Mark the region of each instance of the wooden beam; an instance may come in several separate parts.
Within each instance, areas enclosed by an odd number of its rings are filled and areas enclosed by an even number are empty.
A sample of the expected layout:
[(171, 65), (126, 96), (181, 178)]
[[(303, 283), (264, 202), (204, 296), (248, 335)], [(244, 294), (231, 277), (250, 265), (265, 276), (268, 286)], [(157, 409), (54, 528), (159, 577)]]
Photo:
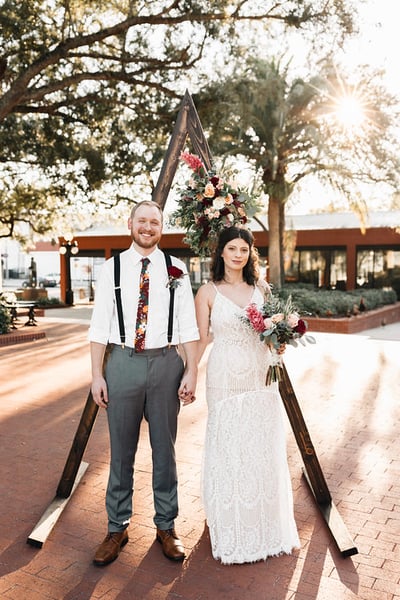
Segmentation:
[(201, 122), (191, 96), (188, 91), (186, 91), (185, 100), (188, 107), (188, 123), (187, 121), (188, 134), (193, 147), (194, 153), (200, 157), (208, 170), (211, 169), (213, 162), (211, 153), (202, 127)]
[(76, 489), (89, 464), (83, 461), (78, 470), (70, 496), (67, 498), (61, 498), (56, 496), (46, 510), (30, 534), (27, 539), (27, 543), (36, 547), (41, 548), (46, 540), (67, 504), (70, 497)]
[(330, 531), (338, 549), (344, 559), (345, 558), (357, 554), (358, 550), (346, 527), (336, 506), (332, 500), (329, 502), (324, 504), (317, 501), (313, 487), (307, 473), (303, 469), (303, 474), (316, 501), (318, 507)]
[(283, 378), (279, 385), (279, 390), (298, 446), (302, 456), (306, 471), (311, 483), (317, 502), (322, 503), (327, 503), (331, 501), (331, 496), (307, 428), (306, 424), (287, 371), (283, 363)]
[(212, 157), (201, 124), (198, 114), (190, 94), (187, 90), (182, 100), (175, 125), (173, 129), (168, 148), (163, 163), (157, 183), (152, 195), (152, 199), (164, 208), (179, 162), (180, 155), (185, 145), (188, 134), (193, 146), (194, 153), (200, 156), (208, 170), (212, 164)]
[(283, 377), (279, 384), (279, 390), (298, 446), (301, 453), (305, 468), (303, 473), (315, 500), (340, 552), (343, 557), (347, 557), (359, 553), (333, 501), (319, 462), (297, 399), (285, 366), (283, 363)]
[(60, 498), (68, 498), (71, 493), (84, 452), (98, 412), (98, 405), (94, 402), (91, 391), (90, 391), (73, 441), (65, 466), (56, 491), (56, 496)]
[(168, 148), (165, 156), (157, 183), (152, 195), (152, 199), (156, 202), (164, 209), (167, 199), (179, 161), (180, 154), (185, 144), (187, 136), (187, 126), (189, 107), (187, 100), (187, 93), (183, 98), (175, 125), (173, 129)]

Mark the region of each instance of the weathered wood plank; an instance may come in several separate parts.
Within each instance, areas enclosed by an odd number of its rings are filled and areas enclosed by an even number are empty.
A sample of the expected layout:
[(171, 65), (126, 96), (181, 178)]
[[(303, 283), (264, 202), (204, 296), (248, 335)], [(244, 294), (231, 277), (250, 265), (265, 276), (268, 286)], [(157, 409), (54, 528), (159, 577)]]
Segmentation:
[(179, 162), (180, 154), (184, 147), (188, 134), (193, 147), (194, 153), (200, 156), (208, 170), (212, 164), (212, 156), (196, 109), (190, 94), (186, 91), (182, 101), (175, 125), (173, 129), (168, 148), (163, 163), (157, 183), (152, 195), (152, 199), (164, 208)]
[(332, 535), (337, 546), (343, 557), (347, 557), (359, 553), (333, 501), (320, 465), (295, 393), (285, 366), (283, 364), (283, 377), (279, 385), (280, 392), (295, 438), (303, 459), (304, 467), (303, 474), (309, 486), (318, 507)]
[(90, 391), (72, 444), (65, 466), (56, 491), (56, 496), (62, 498), (68, 498), (71, 493), (84, 452), (98, 412), (98, 405), (94, 402), (91, 391)]
[[(351, 536), (348, 531), (346, 526), (337, 508), (333, 501), (323, 504), (315, 501), (322, 515), (343, 558), (349, 557), (358, 553), (358, 550)], [(307, 474), (304, 470), (303, 474), (316, 501), (316, 499), (313, 488), (313, 487)]]
[(184, 95), (175, 125), (173, 129), (169, 144), (162, 166), (156, 186), (153, 191), (152, 195), (152, 199), (156, 202), (164, 209), (167, 199), (175, 174), (179, 162), (180, 154), (185, 144), (187, 137), (187, 126), (189, 107), (186, 94)]
[(316, 498), (318, 503), (327, 503), (331, 501), (331, 496), (314, 448), (299, 404), (289, 377), (288, 373), (283, 363), (283, 377), (279, 384), (279, 390), (298, 446), (309, 478)]
[(68, 498), (55, 497), (36, 525), (27, 539), (27, 543), (36, 547), (41, 548), (46, 540), (67, 504), (71, 496), (77, 487), (88, 466), (88, 463), (82, 462), (79, 467), (71, 493)]

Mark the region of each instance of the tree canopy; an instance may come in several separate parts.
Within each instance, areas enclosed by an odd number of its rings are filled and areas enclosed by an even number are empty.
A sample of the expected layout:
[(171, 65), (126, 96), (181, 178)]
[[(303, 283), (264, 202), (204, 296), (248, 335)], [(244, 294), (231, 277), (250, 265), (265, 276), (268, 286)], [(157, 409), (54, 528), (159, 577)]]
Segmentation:
[(217, 0), (211, 3), (205, 0), (20, 0), (3, 0), (0, 13), (0, 140), (2, 147), (0, 162), (0, 237), (22, 235), (18, 223), (27, 223), (32, 231), (40, 233), (51, 230), (55, 217), (70, 214), (78, 215), (97, 211), (99, 205), (112, 206), (125, 199), (133, 200), (140, 181), (151, 191), (153, 173), (160, 165), (172, 126), (171, 119), (189, 82), (198, 88), (215, 77), (214, 61), (218, 59), (220, 67), (243, 62), (255, 31), (259, 42), (289, 27), (311, 31), (327, 32), (337, 39), (352, 31), (353, 23), (350, 0), (283, 1), (278, 3), (264, 0)]
[[(394, 192), (400, 188), (400, 166), (398, 137), (394, 133), (394, 126), (397, 122), (398, 102), (383, 88), (378, 77), (364, 71), (348, 80), (330, 63), (320, 67), (320, 72), (306, 79), (290, 76), (288, 67), (278, 61), (249, 58), (245, 70), (206, 87), (195, 99), (203, 125), (209, 126), (209, 144), (221, 155), (239, 154), (251, 162), (259, 176), (268, 200), (269, 258), (271, 281), (280, 288), (283, 277), (283, 241), (285, 205), (293, 190), (301, 181), (308, 178), (319, 179), (347, 199), (349, 207), (357, 212), (365, 224), (367, 208), (366, 197), (368, 184), (383, 184)], [(353, 115), (345, 114), (344, 108), (353, 110)]]

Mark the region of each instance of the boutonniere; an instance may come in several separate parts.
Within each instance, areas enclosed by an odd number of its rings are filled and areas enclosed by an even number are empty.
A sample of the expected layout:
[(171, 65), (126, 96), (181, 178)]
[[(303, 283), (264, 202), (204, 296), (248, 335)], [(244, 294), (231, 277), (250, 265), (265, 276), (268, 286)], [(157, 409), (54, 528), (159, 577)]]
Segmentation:
[(182, 283), (181, 279), (187, 274), (177, 267), (176, 267), (172, 265), (167, 268), (168, 274), (168, 280), (166, 286), (170, 288), (175, 289)]

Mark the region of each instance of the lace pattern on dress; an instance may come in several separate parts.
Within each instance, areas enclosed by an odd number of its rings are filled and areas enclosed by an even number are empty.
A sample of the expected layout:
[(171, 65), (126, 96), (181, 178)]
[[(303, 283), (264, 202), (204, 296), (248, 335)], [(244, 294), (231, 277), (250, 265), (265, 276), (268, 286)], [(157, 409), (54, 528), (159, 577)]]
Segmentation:
[[(203, 465), (202, 490), (203, 501), (210, 533), (213, 556), (226, 564), (252, 562), (285, 552), (289, 553), (300, 545), (293, 513), (292, 490), (286, 455), (286, 436), (282, 403), (278, 391), (277, 384), (265, 387), (265, 375), (271, 358), (268, 350), (239, 318), (243, 310), (217, 291), (211, 315), (211, 324), (215, 340), (209, 357), (207, 371), (207, 387), (208, 417)], [(262, 294), (256, 289), (253, 297), (262, 303)]]

